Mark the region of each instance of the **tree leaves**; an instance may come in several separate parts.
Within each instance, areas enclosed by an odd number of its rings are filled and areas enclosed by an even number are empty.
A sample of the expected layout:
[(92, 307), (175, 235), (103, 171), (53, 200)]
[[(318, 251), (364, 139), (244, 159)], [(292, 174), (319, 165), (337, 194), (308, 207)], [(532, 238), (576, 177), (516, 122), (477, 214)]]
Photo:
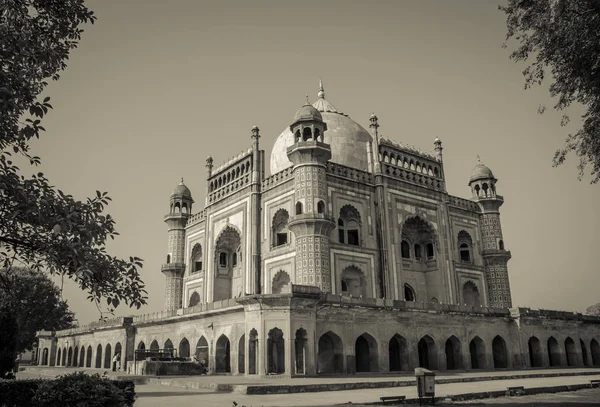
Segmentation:
[(138, 270), (143, 266), (141, 258), (133, 257), (127, 261), (107, 254), (106, 241), (118, 235), (113, 217), (103, 212), (111, 200), (106, 192), (96, 191), (95, 197), (80, 201), (53, 186), (41, 171), (27, 177), (7, 158), (16, 153), (29, 160), (30, 165), (36, 166), (41, 163), (40, 157), (29, 155), (29, 141), (40, 136), (46, 130), (40, 123), (52, 108), (49, 95), (39, 99), (50, 78), (58, 80), (71, 51), (77, 47), (82, 32), (81, 25), (95, 20), (94, 14), (83, 5), (83, 0), (40, 1), (22, 0), (2, 0), (0, 20), (0, 260), (5, 268), (11, 268), (15, 263), (28, 265), (35, 270), (43, 270), (73, 279), (98, 305), (101, 298), (107, 299), (109, 306), (117, 307), (121, 302), (138, 308), (146, 302), (146, 292)]
[[(516, 61), (527, 61), (533, 59), (523, 72), (526, 90), (534, 85), (541, 85), (546, 78), (550, 79), (549, 91), (552, 98), (556, 98), (555, 110), (565, 110), (575, 103), (585, 108), (581, 128), (567, 136), (564, 147), (556, 152), (553, 158), (553, 166), (561, 166), (569, 153), (575, 153), (579, 158), (578, 177), (581, 181), (586, 169), (590, 170), (592, 177), (591, 184), (600, 181), (600, 2), (593, 0), (508, 0), (507, 6), (498, 6), (507, 17), (507, 41), (512, 39), (518, 44), (509, 56)], [(564, 128), (569, 122), (569, 115), (564, 115), (559, 124)]]

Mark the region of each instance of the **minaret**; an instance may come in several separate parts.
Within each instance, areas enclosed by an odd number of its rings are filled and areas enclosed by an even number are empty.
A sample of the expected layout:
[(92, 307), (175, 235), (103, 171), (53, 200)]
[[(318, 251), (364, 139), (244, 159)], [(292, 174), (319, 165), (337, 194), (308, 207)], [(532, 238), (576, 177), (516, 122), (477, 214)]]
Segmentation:
[(324, 133), (327, 129), (320, 112), (307, 101), (306, 105), (302, 106), (295, 115), (295, 119), (290, 128), (294, 136), (294, 144), (287, 148), (287, 154), (289, 159), (293, 164), (295, 211), (288, 224), (289, 229), (295, 234), (296, 256), (295, 280), (297, 284), (307, 285), (319, 287), (323, 292), (331, 292), (332, 274), (330, 263), (329, 236), (334, 227), (335, 223), (329, 213), (329, 209), (326, 180), (326, 166), (331, 156), (330, 144), (324, 143)]
[(182, 308), (183, 277), (185, 270), (185, 228), (187, 220), (192, 210), (193, 201), (190, 190), (185, 185), (182, 178), (181, 182), (174, 190), (170, 198), (170, 210), (168, 215), (164, 219), (168, 226), (168, 251), (166, 264), (162, 264), (162, 271), (165, 275), (166, 279), (165, 288), (165, 310), (176, 310)]
[(261, 228), (260, 222), (261, 202), (261, 185), (263, 176), (262, 169), (262, 154), (259, 147), (259, 141), (260, 135), (258, 126), (254, 126), (251, 131), (252, 147), (253, 160), (252, 167), (251, 190), (251, 211), (250, 215), (251, 229), (251, 259), (250, 272), (253, 279), (250, 286), (245, 289), (248, 294), (261, 294), (261, 275), (260, 244), (261, 236), (260, 232)]
[(376, 209), (376, 221), (377, 241), (379, 249), (379, 257), (380, 267), (377, 279), (378, 281), (378, 297), (383, 298), (392, 298), (393, 288), (390, 283), (393, 279), (389, 278), (388, 273), (388, 247), (386, 231), (388, 230), (387, 223), (387, 216), (385, 201), (386, 194), (380, 158), (379, 143), (379, 135), (378, 130), (379, 126), (377, 117), (374, 112), (370, 117), (370, 123), (369, 127), (374, 144), (373, 150), (374, 172), (377, 211)]
[(472, 200), (478, 203), (481, 209), (480, 226), (483, 246), (482, 251), (482, 256), (484, 260), (490, 307), (507, 308), (512, 307), (512, 301), (508, 273), (507, 262), (511, 257), (511, 253), (505, 249), (501, 226), (499, 209), (504, 201), (502, 196), (496, 194), (496, 186), (497, 180), (490, 169), (479, 162), (473, 169), (469, 183), (473, 196)]

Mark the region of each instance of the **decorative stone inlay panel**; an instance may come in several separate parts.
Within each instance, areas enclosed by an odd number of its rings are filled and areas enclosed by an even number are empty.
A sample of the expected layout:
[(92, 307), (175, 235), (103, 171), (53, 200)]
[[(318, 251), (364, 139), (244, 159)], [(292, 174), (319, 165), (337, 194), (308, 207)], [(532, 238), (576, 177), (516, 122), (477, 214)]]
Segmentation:
[(168, 242), (169, 251), (171, 254), (171, 263), (185, 263), (184, 255), (185, 247), (185, 231), (186, 230), (182, 229), (169, 230), (169, 244)]
[(488, 288), (490, 306), (498, 308), (508, 308), (512, 307), (512, 301), (507, 269), (506, 265), (497, 264), (494, 264), (486, 266), (486, 277)]
[(306, 235), (301, 237), (296, 237), (296, 284), (316, 286), (325, 292), (331, 292), (331, 278), (329, 256), (329, 242), (327, 236), (313, 235)]
[(502, 240), (502, 232), (501, 227), (500, 218), (498, 213), (484, 213), (481, 218), (481, 231), (483, 247), (483, 250), (498, 250), (498, 240)]

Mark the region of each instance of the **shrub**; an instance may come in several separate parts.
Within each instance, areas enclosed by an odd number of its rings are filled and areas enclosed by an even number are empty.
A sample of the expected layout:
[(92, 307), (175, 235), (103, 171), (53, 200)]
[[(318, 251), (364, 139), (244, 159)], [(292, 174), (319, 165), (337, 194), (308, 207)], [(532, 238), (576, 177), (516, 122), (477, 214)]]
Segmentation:
[(20, 406), (43, 407), (133, 407), (136, 398), (134, 382), (129, 380), (114, 381), (100, 377), (98, 374), (88, 375), (82, 372), (77, 372), (68, 375), (64, 375), (52, 380), (44, 380), (0, 381), (0, 407), (15, 407)]
[(42, 380), (38, 379), (33, 380), (0, 380), (0, 407), (27, 406), (31, 406), (31, 401)]

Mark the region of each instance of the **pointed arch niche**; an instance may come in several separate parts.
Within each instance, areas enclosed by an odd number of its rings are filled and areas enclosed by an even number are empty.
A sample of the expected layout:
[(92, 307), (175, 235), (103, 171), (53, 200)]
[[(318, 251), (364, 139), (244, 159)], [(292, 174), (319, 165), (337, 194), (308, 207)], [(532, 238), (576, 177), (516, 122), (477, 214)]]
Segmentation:
[(420, 214), (412, 214), (405, 217), (400, 227), (400, 253), (403, 260), (404, 267), (414, 271), (432, 271), (438, 268), (436, 259), (439, 246), (437, 235), (435, 228), (431, 222), (426, 219)]
[(220, 233), (216, 239), (214, 260), (215, 266), (215, 270), (213, 294), (213, 301), (217, 301), (232, 298), (240, 293), (233, 291), (239, 291), (236, 287), (241, 283), (241, 265), (242, 261), (241, 242), (241, 233), (233, 225), (227, 225)]

